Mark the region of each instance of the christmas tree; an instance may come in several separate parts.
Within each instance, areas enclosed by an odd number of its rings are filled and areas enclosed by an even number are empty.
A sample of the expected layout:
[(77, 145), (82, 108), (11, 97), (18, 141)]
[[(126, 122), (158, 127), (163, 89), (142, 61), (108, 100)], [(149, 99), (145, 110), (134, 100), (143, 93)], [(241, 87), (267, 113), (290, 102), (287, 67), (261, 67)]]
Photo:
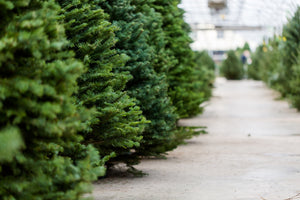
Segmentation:
[(209, 55), (207, 51), (203, 51), (199, 52), (200, 51), (195, 51), (194, 54), (194, 62), (196, 63), (194, 76), (195, 76), (194, 80), (195, 79), (201, 80), (201, 88), (200, 90), (204, 93), (204, 97), (206, 101), (207, 100), (211, 97), (212, 93), (213, 84), (215, 77), (215, 64), (213, 60)]
[(283, 47), (281, 52), (282, 54), (282, 66), (280, 72), (279, 70), (280, 75), (279, 75), (281, 83), (281, 87), (280, 91), (283, 96), (287, 96), (291, 99), (294, 106), (300, 111), (300, 102), (299, 91), (300, 81), (299, 77), (300, 69), (300, 56), (299, 52), (300, 38), (299, 29), (300, 31), (300, 8), (299, 6), (293, 15), (289, 20), (287, 24), (283, 27)]
[(174, 106), (178, 109), (176, 110), (180, 117), (187, 117), (195, 115), (203, 111), (199, 105), (205, 100), (203, 91), (201, 90), (202, 86), (201, 80), (194, 78), (196, 64), (194, 61), (194, 53), (190, 47), (191, 39), (189, 36), (189, 26), (184, 22), (182, 9), (178, 8), (179, 0), (154, 0), (151, 6), (163, 17), (162, 22), (162, 29), (165, 34), (165, 51), (168, 53), (169, 65), (168, 69), (161, 68), (166, 71), (169, 87), (168, 91)]
[(122, 161), (129, 164), (127, 158), (131, 153), (131, 149), (140, 145), (141, 135), (146, 121), (136, 103), (135, 99), (129, 97), (124, 89), (126, 84), (132, 77), (127, 71), (117, 70), (124, 68), (124, 64), (129, 58), (121, 52), (117, 52), (114, 48), (116, 41), (114, 32), (118, 29), (108, 21), (108, 16), (99, 6), (99, 1), (89, 0), (84, 0), (80, 1), (74, 0), (57, 0), (63, 9), (62, 14), (65, 24), (67, 37), (71, 42), (70, 49), (74, 50), (77, 58), (83, 61), (88, 70), (78, 80), (79, 90), (76, 94), (78, 106), (82, 106), (96, 109), (93, 119), (89, 121), (90, 129), (83, 132), (85, 140), (84, 143), (93, 144), (99, 151), (101, 155), (108, 155), (115, 153), (116, 157), (107, 164), (111, 165), (113, 161), (118, 162)]
[[(6, 200), (11, 199), (24, 200), (41, 199), (45, 200), (60, 199), (84, 199), (82, 195), (90, 190), (90, 182), (106, 172), (102, 161), (99, 161), (99, 156), (93, 147), (80, 144), (81, 138), (76, 133), (84, 127), (82, 122), (89, 118), (90, 111), (81, 112), (75, 107), (72, 95), (77, 89), (76, 79), (83, 73), (83, 65), (74, 59), (73, 53), (65, 49), (68, 44), (64, 34), (64, 28), (57, 21), (59, 7), (51, 1), (43, 3), (37, 0), (1, 0), (0, 5), (1, 13), (0, 46), (0, 127), (0, 136), (1, 140), (0, 149), (0, 199)], [(7, 155), (3, 157), (3, 145), (7, 145)]]
[(244, 74), (243, 67), (241, 60), (236, 56), (235, 51), (231, 50), (227, 52), (227, 58), (223, 61), (221, 69), (222, 74), (228, 79), (231, 80), (237, 80), (242, 79)]
[(143, 133), (143, 139), (140, 147), (136, 149), (135, 155), (158, 155), (176, 147), (173, 143), (176, 128), (175, 123), (177, 118), (168, 96), (168, 86), (164, 75), (156, 72), (154, 68), (158, 61), (158, 57), (156, 54), (156, 49), (148, 43), (150, 38), (149, 34), (150, 30), (148, 26), (149, 24), (149, 18), (142, 12), (137, 9), (144, 5), (146, 6), (145, 1), (117, 0), (107, 1), (102, 3), (101, 6), (110, 16), (110, 21), (119, 27), (119, 29), (116, 33), (118, 40), (116, 47), (119, 53), (128, 55), (129, 59), (124, 68), (117, 68), (116, 71), (128, 71), (134, 77), (127, 83), (126, 88), (130, 95), (138, 100), (138, 104), (143, 112), (143, 115), (152, 122), (147, 125)]
[[(282, 35), (285, 39), (284, 44), (283, 42), (282, 60), (283, 66), (279, 76), (280, 82), (283, 88), (279, 90), (283, 96), (288, 96), (290, 95), (295, 96), (299, 95), (298, 91), (297, 90), (295, 86), (294, 88), (295, 80), (290, 83), (292, 79), (298, 80), (297, 74), (299, 73), (299, 69), (295, 69), (299, 66), (299, 55), (300, 35), (299, 31), (300, 19), (300, 8), (299, 6), (293, 15), (290, 19), (289, 19), (287, 24), (283, 26), (283, 31)], [(295, 77), (292, 76), (296, 75)]]

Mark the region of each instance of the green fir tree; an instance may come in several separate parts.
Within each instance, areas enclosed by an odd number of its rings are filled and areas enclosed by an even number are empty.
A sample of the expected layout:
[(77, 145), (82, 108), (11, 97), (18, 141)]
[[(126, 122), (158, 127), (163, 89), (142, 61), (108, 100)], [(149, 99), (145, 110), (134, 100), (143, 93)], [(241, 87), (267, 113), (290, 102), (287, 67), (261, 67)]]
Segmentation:
[(227, 52), (227, 58), (223, 61), (221, 69), (222, 74), (227, 78), (225, 79), (234, 80), (238, 80), (242, 79), (244, 74), (242, 62), (239, 59), (236, 54), (235, 51), (231, 50)]
[(154, 49), (154, 59), (151, 60), (155, 70), (158, 73), (165, 76), (171, 67), (175, 65), (177, 61), (172, 57), (172, 53), (166, 49), (167, 40), (166, 39), (166, 34), (163, 29), (163, 18), (162, 14), (156, 11), (154, 4), (155, 0), (136, 0), (132, 2), (135, 5), (138, 12), (143, 13), (143, 30), (147, 32), (147, 41), (150, 46)]
[(289, 19), (288, 23), (284, 26), (283, 30), (283, 34), (282, 40), (284, 37), (283, 47), (281, 53), (283, 54), (282, 59), (283, 66), (280, 72), (280, 77), (282, 88), (280, 91), (283, 96), (289, 98), (297, 109), (300, 110), (300, 97), (299, 93), (300, 79), (299, 72), (300, 74), (300, 32), (299, 34), (300, 28), (300, 8), (299, 5), (291, 19)]
[(283, 28), (283, 32), (282, 36), (285, 37), (284, 50), (283, 62), (286, 67), (286, 73), (290, 73), (291, 67), (292, 65), (297, 63), (298, 58), (300, 39), (299, 27), (300, 23), (300, 6), (296, 11), (293, 16)]
[(293, 88), (294, 83), (290, 83), (290, 80), (297, 79), (298, 79), (298, 76), (293, 77), (294, 75), (298, 73), (299, 70), (296, 70), (298, 72), (294, 72), (297, 66), (298, 68), (299, 64), (298, 61), (298, 57), (300, 50), (300, 8), (299, 6), (293, 16), (283, 28), (283, 32), (282, 34), (286, 41), (284, 43), (283, 49), (282, 54), (283, 52), (282, 60), (284, 67), (280, 74), (280, 78), (282, 81), (281, 83), (283, 87), (284, 88), (279, 91), (281, 92), (283, 96), (295, 95), (299, 95), (298, 91)]
[(201, 89), (200, 89), (204, 94), (204, 96), (205, 100), (209, 100), (212, 94), (213, 83), (215, 78), (215, 64), (213, 60), (209, 55), (207, 51), (200, 51), (202, 52), (195, 51), (194, 54), (194, 62), (196, 63), (194, 77), (195, 75), (194, 79), (202, 80), (201, 81)]
[(141, 134), (144, 128), (144, 124), (147, 123), (145, 119), (141, 114), (140, 108), (136, 105), (136, 101), (127, 95), (125, 88), (126, 84), (132, 77), (127, 71), (118, 70), (124, 68), (125, 63), (129, 58), (120, 52), (118, 53), (114, 48), (116, 41), (114, 32), (118, 29), (108, 21), (108, 15), (98, 6), (101, 1), (87, 0), (57, 0), (63, 9), (62, 14), (65, 24), (67, 37), (71, 42), (70, 48), (75, 51), (77, 58), (83, 61), (89, 70), (78, 79), (79, 90), (76, 95), (78, 105), (90, 108), (95, 107), (96, 111), (93, 118), (90, 122), (90, 129), (84, 132), (85, 143), (94, 145), (99, 151), (101, 155), (108, 155), (115, 153), (117, 156), (108, 163), (110, 165), (114, 162), (125, 162), (130, 165), (128, 157), (131, 153), (131, 149), (138, 147), (142, 138)]
[[(176, 59), (173, 58), (171, 53), (166, 48), (167, 41), (166, 39), (166, 35), (163, 29), (163, 16), (158, 12), (154, 8), (154, 4), (155, 0), (136, 0), (131, 3), (137, 8), (135, 9), (143, 14), (143, 29), (147, 34), (147, 42), (151, 47), (154, 51), (154, 56), (151, 60), (151, 64), (154, 68), (157, 73), (166, 78), (161, 82), (161, 86), (165, 84), (164, 88), (168, 88), (167, 78), (166, 74), (171, 67), (176, 64)], [(195, 131), (195, 127), (177, 127), (177, 129), (172, 131), (176, 134), (173, 137), (172, 143), (171, 141), (168, 146), (174, 148), (178, 145), (184, 142), (185, 139), (188, 139), (195, 135), (202, 133), (204, 131)], [(168, 121), (168, 125), (174, 125), (175, 121), (179, 119), (179, 116), (175, 113), (176, 109), (171, 102), (167, 103), (166, 101), (165, 106), (165, 113), (169, 113), (169, 119), (173, 119)], [(199, 67), (199, 73), (194, 73), (196, 79), (204, 78), (204, 75), (208, 75), (203, 73), (203, 66)], [(206, 91), (210, 91), (212, 88), (206, 88)], [(203, 130), (199, 127), (197, 127), (199, 130)], [(207, 85), (203, 84), (204, 88)]]
[[(57, 21), (59, 7), (51, 1), (43, 3), (37, 0), (0, 0), (1, 18), (0, 41), (0, 143), (0, 199), (7, 200), (31, 200), (36, 199), (51, 200), (56, 199), (65, 200), (86, 199), (82, 195), (90, 191), (91, 181), (104, 174), (105, 170), (97, 152), (93, 147), (80, 144), (81, 137), (76, 134), (85, 127), (83, 121), (89, 118), (89, 110), (80, 111), (75, 107), (72, 95), (77, 89), (76, 79), (83, 73), (83, 65), (74, 59), (73, 53), (65, 49), (68, 44), (64, 34), (64, 28)], [(3, 156), (5, 145), (7, 145), (7, 154)]]
[(158, 64), (159, 59), (156, 55), (156, 49), (149, 45), (149, 32), (153, 30), (148, 29), (149, 19), (144, 13), (137, 10), (143, 6), (147, 6), (144, 1), (116, 0), (103, 2), (101, 5), (110, 16), (110, 21), (120, 28), (116, 33), (118, 40), (116, 47), (119, 53), (128, 55), (130, 58), (127, 62), (124, 68), (118, 68), (117, 71), (128, 71), (134, 78), (128, 82), (126, 88), (131, 96), (138, 100), (138, 104), (143, 112), (143, 115), (152, 122), (147, 125), (143, 133), (143, 139), (140, 147), (136, 149), (136, 155), (144, 155), (148, 156), (161, 154), (176, 147), (176, 144), (173, 143), (175, 135), (176, 126), (175, 123), (177, 118), (168, 96), (168, 86), (166, 82), (166, 78), (163, 74), (157, 73), (154, 69)]
[(178, 8), (179, 0), (154, 0), (152, 6), (163, 18), (162, 30), (165, 34), (165, 50), (168, 54), (168, 59), (170, 64), (166, 71), (169, 87), (168, 91), (174, 106), (175, 106), (180, 117), (187, 117), (195, 115), (202, 111), (200, 104), (205, 100), (204, 95), (205, 97), (204, 91), (201, 91), (202, 85), (201, 80), (194, 78), (196, 64), (194, 61), (194, 53), (190, 47), (191, 39), (189, 36), (189, 26), (184, 21), (183, 16), (184, 12), (182, 9)]
[(261, 60), (260, 58), (263, 53), (263, 45), (261, 45), (256, 48), (256, 51), (251, 54), (252, 63), (248, 66), (248, 77), (255, 80), (262, 80), (262, 77), (261, 72), (263, 71), (260, 66)]

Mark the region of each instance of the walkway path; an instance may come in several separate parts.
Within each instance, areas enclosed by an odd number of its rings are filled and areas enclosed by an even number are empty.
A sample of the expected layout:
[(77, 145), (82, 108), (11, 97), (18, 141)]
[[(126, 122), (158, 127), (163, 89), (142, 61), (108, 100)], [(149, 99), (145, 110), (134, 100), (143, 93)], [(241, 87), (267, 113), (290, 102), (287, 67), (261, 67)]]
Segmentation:
[(94, 194), (95, 200), (265, 200), (284, 200), (300, 193), (300, 114), (290, 108), (286, 102), (275, 100), (276, 93), (268, 89), (260, 82), (250, 81), (226, 81), (218, 78), (214, 96), (208, 105), (204, 114), (195, 118), (182, 120), (180, 124), (197, 126), (205, 125), (209, 134), (196, 137), (188, 141), (188, 145), (183, 145), (168, 154), (168, 160), (155, 159), (143, 161), (137, 168), (149, 174), (141, 178), (119, 177), (104, 179), (95, 184)]

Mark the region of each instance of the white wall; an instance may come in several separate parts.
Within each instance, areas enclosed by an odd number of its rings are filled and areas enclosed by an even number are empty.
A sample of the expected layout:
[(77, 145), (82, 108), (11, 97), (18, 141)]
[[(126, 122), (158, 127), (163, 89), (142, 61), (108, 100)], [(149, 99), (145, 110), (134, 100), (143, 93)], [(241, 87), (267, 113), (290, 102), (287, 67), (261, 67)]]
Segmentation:
[(194, 43), (192, 43), (191, 47), (195, 50), (206, 50), (210, 51), (221, 50), (226, 51), (231, 49), (235, 49), (238, 47), (242, 47), (245, 43), (246, 41), (241, 35), (237, 34), (233, 31), (228, 31), (230, 30), (223, 31), (223, 36), (222, 38), (218, 37), (218, 31), (214, 30), (207, 30), (203, 31), (194, 32), (191, 37), (194, 39)]

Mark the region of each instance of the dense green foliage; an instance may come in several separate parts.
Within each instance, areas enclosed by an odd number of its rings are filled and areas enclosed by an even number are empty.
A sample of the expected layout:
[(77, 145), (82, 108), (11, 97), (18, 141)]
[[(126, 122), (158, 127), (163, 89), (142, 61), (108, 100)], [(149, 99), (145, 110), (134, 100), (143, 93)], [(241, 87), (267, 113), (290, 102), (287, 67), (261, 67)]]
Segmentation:
[(258, 47), (253, 55), (253, 68), (257, 68), (253, 72), (253, 76), (258, 79), (265, 81), (269, 86), (277, 90), (281, 93), (283, 97), (287, 97), (297, 109), (300, 109), (300, 98), (299, 93), (300, 79), (299, 75), (300, 69), (299, 61), (300, 29), (300, 6), (288, 22), (284, 27), (283, 30), (282, 36), (275, 36), (263, 44)]
[(285, 89), (280, 92), (285, 96), (295, 96), (300, 95), (295, 91), (293, 90), (296, 88), (293, 88), (290, 82), (291, 80), (295, 81), (298, 77), (293, 75), (298, 72), (295, 72), (299, 70), (293, 71), (297, 68), (298, 62), (298, 56), (300, 48), (300, 14), (300, 7), (298, 7), (298, 8), (294, 14), (294, 15), (288, 22), (285, 26), (284, 26), (282, 35), (286, 40), (283, 45), (282, 58), (282, 64), (284, 67), (282, 72), (281, 73), (281, 80), (283, 80), (282, 85)]
[(145, 1), (147, 0), (140, 1), (136, 0), (134, 3), (138, 11), (144, 14), (144, 18), (143, 22), (144, 26), (142, 30), (147, 31), (147, 40), (148, 44), (152, 47), (155, 52), (154, 57), (151, 61), (155, 71), (161, 75), (167, 76), (166, 74), (172, 66), (176, 64), (177, 60), (172, 57), (172, 53), (166, 49), (167, 40), (166, 38), (166, 34), (163, 29), (163, 18), (162, 14), (155, 9), (155, 4), (156, 0), (151, 0)]
[(284, 26), (282, 36), (286, 39), (284, 43), (283, 55), (282, 59), (285, 66), (285, 74), (289, 74), (292, 70), (292, 65), (296, 64), (299, 52), (300, 36), (299, 28), (300, 22), (300, 7), (299, 7), (292, 18), (288, 21), (288, 23)]
[(204, 98), (207, 100), (211, 97), (213, 84), (215, 77), (215, 64), (213, 60), (209, 55), (207, 51), (200, 51), (202, 52), (195, 51), (194, 54), (194, 62), (196, 63), (194, 76), (195, 74), (195, 79), (197, 79), (201, 80), (201, 91), (204, 92)]
[(236, 51), (231, 50), (227, 52), (227, 57), (223, 62), (221, 68), (221, 72), (227, 79), (232, 80), (238, 80), (243, 78), (244, 73), (243, 66), (241, 61), (237, 56), (235, 52)]
[(124, 68), (125, 63), (128, 58), (124, 55), (118, 54), (113, 48), (116, 42), (114, 33), (117, 28), (107, 21), (108, 17), (100, 7), (98, 1), (88, 0), (77, 1), (71, 0), (58, 0), (63, 9), (63, 15), (66, 26), (66, 31), (68, 38), (71, 42), (71, 49), (76, 52), (76, 57), (84, 62), (88, 69), (78, 80), (78, 84), (80, 88), (76, 96), (79, 104), (89, 108), (93, 107), (97, 108), (93, 118), (89, 123), (90, 129), (83, 132), (85, 143), (94, 145), (102, 155), (110, 155), (113, 151), (117, 157), (112, 161), (122, 161), (127, 162), (123, 156), (127, 156), (131, 148), (139, 146), (139, 142), (141, 139), (141, 133), (144, 127), (145, 121), (139, 108), (135, 105), (135, 101), (131, 98), (123, 91), (127, 82), (131, 77), (129, 74), (118, 69)]
[(155, 0), (152, 5), (158, 13), (160, 13), (163, 18), (162, 30), (165, 34), (165, 39), (166, 41), (165, 48), (169, 55), (168, 59), (171, 64), (166, 70), (169, 86), (169, 95), (180, 117), (186, 117), (195, 115), (200, 113), (202, 109), (199, 105), (205, 100), (203, 91), (201, 91), (201, 86), (202, 84), (200, 79), (195, 79), (195, 70), (194, 53), (189, 45), (192, 41), (189, 35), (190, 29), (183, 19), (183, 9), (178, 8), (179, 0)]
[(84, 128), (84, 122), (89, 116), (89, 111), (80, 112), (76, 109), (72, 95), (76, 90), (76, 80), (83, 71), (83, 65), (73, 58), (73, 53), (65, 49), (68, 44), (64, 34), (64, 28), (57, 21), (59, 7), (52, 2), (43, 3), (39, 1), (7, 1), (0, 2), (1, 13), (5, 13), (5, 16), (1, 15), (0, 55), (0, 135), (1, 140), (0, 149), (0, 199), (7, 200), (18, 199), (23, 200), (42, 199), (46, 200), (59, 199), (83, 199), (82, 195), (90, 190), (90, 181), (105, 173), (103, 165), (99, 160), (99, 155), (93, 147), (80, 144), (81, 139), (76, 132)]
[(251, 54), (252, 63), (248, 66), (248, 73), (247, 71), (248, 78), (256, 80), (260, 80), (261, 79), (260, 76), (260, 62), (261, 60), (259, 58), (262, 53), (263, 49), (263, 47), (261, 46), (258, 48), (257, 48), (255, 52)]
[(128, 71), (134, 78), (128, 82), (126, 89), (130, 95), (138, 100), (138, 104), (143, 112), (143, 115), (152, 122), (146, 126), (140, 148), (136, 148), (136, 155), (156, 155), (168, 151), (176, 146), (171, 145), (175, 129), (175, 124), (177, 117), (168, 97), (166, 78), (162, 75), (155, 72), (153, 63), (157, 62), (156, 60), (155, 49), (148, 44), (149, 32), (150, 30), (146, 26), (150, 24), (146, 15), (141, 12), (138, 12), (137, 7), (141, 7), (146, 6), (146, 2), (126, 0), (116, 0), (114, 1), (104, 2), (102, 6), (111, 16), (111, 21), (120, 28), (116, 33), (119, 40), (116, 45), (116, 47), (119, 53), (128, 55), (129, 59), (124, 68), (118, 68), (117, 71)]
[(294, 61), (297, 62), (293, 64), (291, 70), (293, 74), (291, 75), (291, 79), (289, 80), (289, 84), (290, 92), (288, 95), (288, 96), (291, 100), (293, 105), (299, 110), (300, 110), (300, 55), (298, 54), (297, 60)]
[(268, 44), (264, 43), (264, 44), (259, 46), (253, 54), (252, 57), (252, 63), (249, 67), (249, 77), (257, 80), (260, 79), (267, 83), (270, 86), (279, 90), (284, 90), (282, 87), (282, 82), (283, 82), (281, 74), (283, 68), (282, 67), (282, 57), (280, 48), (282, 48), (283, 42), (280, 38), (276, 37), (274, 37), (268, 41)]
[(200, 51), (195, 51), (195, 61), (197, 64), (197, 66), (204, 66), (201, 68), (209, 69), (207, 70), (214, 71), (215, 69), (215, 64), (213, 60), (209, 55), (207, 51), (203, 51), (199, 52)]
[(188, 117), (201, 113), (203, 108), (199, 105), (211, 96), (212, 83), (214, 79), (214, 63), (206, 52), (194, 52), (190, 47), (189, 26), (183, 21), (183, 10), (178, 8), (179, 0), (18, 0), (0, 0), (0, 144), (0, 199), (9, 200), (55, 199), (64, 200), (87, 199), (86, 193), (90, 191), (91, 181), (105, 175), (106, 168), (118, 163), (123, 162), (130, 166), (137, 163), (144, 156), (159, 156), (175, 148), (186, 139), (202, 132), (188, 127), (177, 127), (176, 123), (180, 117)]

